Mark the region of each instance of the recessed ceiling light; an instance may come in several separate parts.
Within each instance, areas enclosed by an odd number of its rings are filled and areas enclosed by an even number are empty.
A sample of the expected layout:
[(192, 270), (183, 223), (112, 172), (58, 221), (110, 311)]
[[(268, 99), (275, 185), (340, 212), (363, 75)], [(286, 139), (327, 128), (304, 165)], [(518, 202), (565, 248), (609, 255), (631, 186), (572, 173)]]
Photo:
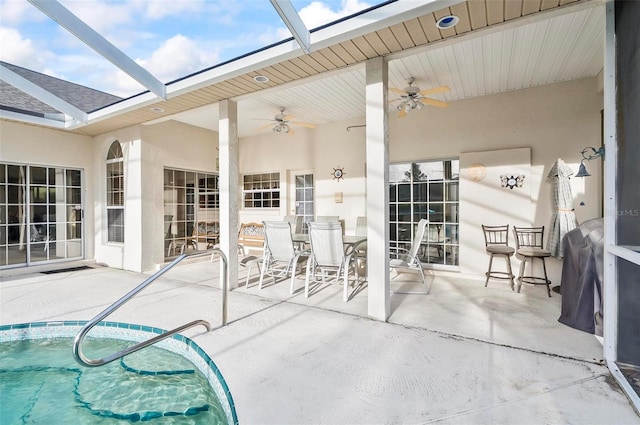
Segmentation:
[(151, 110), (151, 111), (160, 113), (165, 111), (163, 110), (165, 109), (158, 107), (154, 107), (150, 108)]
[(446, 29), (454, 27), (459, 21), (459, 17), (455, 15), (448, 15), (441, 18), (436, 22), (436, 26), (440, 29)]
[(253, 77), (254, 81), (255, 81), (259, 83), (265, 83), (269, 81), (269, 78), (266, 76), (261, 75), (257, 75)]

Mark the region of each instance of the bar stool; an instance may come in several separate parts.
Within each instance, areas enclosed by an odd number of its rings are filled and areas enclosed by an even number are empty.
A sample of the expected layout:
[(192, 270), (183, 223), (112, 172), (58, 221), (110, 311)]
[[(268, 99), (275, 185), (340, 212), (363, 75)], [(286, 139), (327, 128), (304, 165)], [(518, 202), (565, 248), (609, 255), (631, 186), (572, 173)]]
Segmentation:
[[(551, 282), (548, 278), (546, 268), (545, 258), (550, 257), (551, 253), (543, 248), (544, 226), (534, 227), (517, 227), (515, 225), (513, 229), (516, 240), (516, 256), (522, 260), (519, 272), (517, 290), (518, 294), (523, 283), (538, 285), (546, 285), (549, 298), (551, 294), (550, 286)], [(543, 267), (544, 276), (534, 276), (533, 271), (534, 259), (540, 259)], [(525, 275), (526, 265), (529, 261), (532, 275)]]
[[(490, 256), (489, 266), (486, 275), (485, 287), (487, 287), (490, 278), (497, 279), (509, 280), (512, 291), (514, 290), (514, 275), (511, 268), (510, 257), (514, 255), (515, 249), (508, 244), (509, 225), (491, 226), (482, 225), (485, 241), (485, 250)], [(494, 256), (501, 256), (505, 258), (507, 266), (507, 272), (501, 271), (496, 271), (492, 270), (492, 265)]]

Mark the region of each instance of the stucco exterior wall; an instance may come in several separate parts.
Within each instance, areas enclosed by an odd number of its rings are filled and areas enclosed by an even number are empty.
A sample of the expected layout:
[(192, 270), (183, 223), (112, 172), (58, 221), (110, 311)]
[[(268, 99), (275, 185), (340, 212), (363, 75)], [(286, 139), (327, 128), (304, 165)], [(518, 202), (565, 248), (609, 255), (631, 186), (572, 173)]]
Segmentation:
[[(481, 277), (487, 261), (479, 225), (484, 219), (512, 224), (550, 226), (552, 186), (546, 175), (556, 159), (561, 157), (576, 173), (581, 159), (580, 152), (586, 146), (601, 146), (600, 113), (603, 94), (595, 77), (454, 102), (447, 109), (427, 108), (400, 118), (392, 114), (389, 124), (391, 162), (461, 158), (460, 220), (461, 224), (460, 273)], [(127, 128), (92, 138), (65, 132), (2, 121), (0, 125), (0, 154), (3, 161), (76, 167), (85, 170), (85, 217), (86, 257), (111, 266), (136, 271), (156, 269), (164, 260), (163, 243), (163, 167), (216, 173), (218, 133), (174, 121)], [(311, 172), (315, 175), (316, 215), (338, 215), (345, 219), (346, 232), (354, 232), (356, 216), (365, 214), (366, 195), (365, 168), (365, 131), (360, 126), (347, 131), (347, 126), (364, 124), (364, 118), (318, 125), (316, 129), (297, 128), (294, 135), (268, 133), (242, 138), (240, 142), (240, 170), (242, 174), (280, 171), (283, 201), (279, 209), (265, 211), (246, 209), (239, 210), (240, 222), (279, 219), (293, 212), (291, 178), (298, 171)], [(122, 143), (125, 159), (125, 215), (126, 225), (125, 244), (106, 243), (105, 196), (105, 161), (109, 146), (115, 139)], [(601, 160), (587, 162), (591, 178), (572, 178), (577, 220), (581, 222), (602, 215)], [(521, 161), (522, 148), (529, 153), (524, 187), (511, 190), (501, 188), (496, 173), (511, 173)], [(478, 158), (495, 158), (502, 159), (480, 185), (465, 177), (465, 167)], [(549, 272), (554, 283), (559, 283), (561, 261), (549, 260)], [(344, 168), (345, 180), (334, 180), (331, 173), (337, 167)], [(530, 200), (526, 206), (514, 201), (516, 194)], [(484, 202), (477, 202), (478, 188), (485, 188)], [(342, 193), (342, 202), (335, 202), (336, 193)]]
[(100, 170), (96, 175), (94, 184), (104, 193), (105, 189), (105, 170), (104, 163), (109, 146), (115, 139), (121, 142), (125, 159), (125, 244), (108, 244), (104, 236), (106, 231), (106, 221), (103, 205), (96, 208), (96, 261), (118, 268), (135, 271), (157, 270), (164, 261), (164, 225), (163, 220), (164, 208), (163, 171), (165, 167), (206, 172), (216, 172), (217, 144), (217, 133), (174, 121), (168, 121), (157, 124), (131, 127), (95, 137), (96, 152), (94, 156), (96, 168)]
[[(23, 164), (54, 166), (83, 169), (84, 187), (83, 199), (84, 207), (84, 235), (85, 241), (92, 241), (94, 237), (94, 206), (96, 199), (92, 176), (95, 170), (92, 158), (92, 139), (87, 136), (6, 121), (0, 121), (0, 160), (4, 162), (11, 162)], [(85, 242), (85, 257), (91, 259), (94, 255), (94, 244)]]
[[(488, 190), (483, 203), (473, 202), (466, 194), (475, 193), (468, 180), (461, 178), (461, 197), (460, 201), (461, 245), (460, 272), (481, 278), (488, 263), (478, 217), (488, 218), (495, 217), (494, 208), (506, 213), (499, 219), (513, 225), (543, 225), (549, 228), (552, 211), (552, 185), (546, 176), (557, 158), (562, 158), (576, 173), (581, 159), (580, 151), (587, 146), (599, 147), (601, 143), (600, 113), (602, 102), (602, 93), (596, 77), (452, 102), (447, 109), (427, 108), (398, 119), (395, 113), (389, 118), (390, 162), (472, 157), (483, 152), (492, 157), (491, 151), (499, 152), (504, 164), (495, 168), (496, 172), (511, 173), (522, 164), (518, 152), (523, 148), (531, 152), (526, 168), (525, 187), (511, 190), (500, 188), (500, 180), (492, 175), (484, 183)], [(283, 185), (287, 182), (287, 175), (294, 170), (303, 169), (312, 170), (316, 176), (316, 215), (339, 215), (346, 220), (347, 233), (354, 230), (356, 217), (365, 213), (365, 193), (364, 157), (365, 150), (364, 128), (353, 128), (347, 132), (345, 127), (365, 123), (362, 119), (319, 125), (315, 130), (299, 129), (294, 136), (269, 133), (241, 139), (240, 168), (242, 173), (254, 173), (280, 171)], [(571, 178), (576, 218), (581, 222), (602, 215), (601, 160), (587, 162), (591, 178)], [(249, 210), (240, 211), (241, 221), (257, 221), (278, 218), (290, 213), (290, 206), (283, 205), (279, 211), (258, 212)], [(560, 282), (561, 261), (550, 259), (547, 267), (554, 285)], [(335, 166), (345, 167), (345, 180), (337, 182), (329, 174)], [(335, 204), (334, 192), (343, 192), (343, 203)], [(524, 207), (512, 200), (521, 195), (528, 200)], [(509, 211), (513, 211), (513, 219), (508, 221)], [(516, 270), (519, 263), (514, 260)]]
[[(95, 222), (94, 226), (95, 236), (94, 241), (96, 262), (112, 267), (135, 271), (142, 271), (140, 257), (142, 250), (140, 228), (142, 220), (141, 202), (140, 195), (142, 191), (140, 175), (141, 159), (141, 141), (139, 128), (134, 126), (99, 136), (93, 137), (93, 162), (95, 171), (92, 176), (92, 186), (96, 194), (96, 201), (94, 205)], [(116, 139), (121, 143), (124, 159), (124, 195), (125, 199), (124, 210), (125, 230), (124, 239), (125, 243), (109, 243), (107, 239), (106, 194), (106, 161), (108, 152), (111, 145)]]
[(143, 151), (142, 158), (142, 180), (144, 187), (142, 198), (143, 202), (142, 206), (143, 216), (142, 229), (144, 249), (141, 260), (143, 270), (157, 269), (159, 264), (164, 263), (164, 176), (163, 172), (165, 167), (211, 173), (217, 173), (216, 165), (218, 140), (218, 133), (174, 121), (169, 121), (159, 124), (142, 126)]

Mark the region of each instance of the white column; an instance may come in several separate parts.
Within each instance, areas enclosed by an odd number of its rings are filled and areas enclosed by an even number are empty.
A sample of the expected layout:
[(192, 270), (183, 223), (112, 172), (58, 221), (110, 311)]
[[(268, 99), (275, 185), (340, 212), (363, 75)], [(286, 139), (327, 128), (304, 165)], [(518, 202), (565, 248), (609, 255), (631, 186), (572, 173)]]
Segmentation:
[(239, 228), (238, 223), (239, 197), (238, 193), (239, 181), (239, 144), (237, 132), (237, 102), (229, 100), (224, 100), (219, 103), (219, 161), (220, 165), (219, 174), (220, 216), (220, 247), (228, 259), (228, 270), (229, 288), (234, 288), (238, 286), (238, 261), (237, 250), (238, 240), (237, 233)]
[(367, 198), (366, 202), (368, 247), (367, 251), (368, 283), (368, 315), (376, 320), (386, 321), (390, 313), (389, 262), (389, 197), (388, 193), (389, 177), (389, 170), (388, 114), (387, 107), (388, 64), (385, 58), (379, 57), (366, 61), (366, 170)]

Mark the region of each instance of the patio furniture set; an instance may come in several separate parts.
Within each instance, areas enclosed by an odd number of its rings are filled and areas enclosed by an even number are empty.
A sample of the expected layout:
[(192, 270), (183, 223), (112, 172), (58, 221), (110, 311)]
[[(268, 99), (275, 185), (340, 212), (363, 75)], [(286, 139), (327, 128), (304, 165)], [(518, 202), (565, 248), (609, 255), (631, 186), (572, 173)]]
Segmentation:
[[(285, 279), (290, 279), (290, 294), (295, 293), (296, 275), (305, 271), (304, 293), (306, 298), (320, 290), (327, 284), (339, 283), (343, 285), (343, 301), (346, 302), (363, 287), (366, 281), (364, 274), (366, 267), (366, 217), (358, 217), (355, 235), (344, 235), (344, 224), (336, 217), (319, 217), (313, 222), (308, 223), (308, 233), (302, 233), (302, 220), (288, 216), (282, 221), (265, 221), (261, 223), (246, 223), (241, 226), (239, 236), (239, 264), (248, 269), (245, 286), (247, 288), (254, 265), (259, 271), (259, 289), (263, 288), (266, 279), (271, 278), (275, 282)], [(422, 220), (418, 226), (418, 231), (410, 250), (394, 248), (389, 268), (397, 275), (409, 272), (418, 274), (422, 284), (426, 286), (426, 279), (417, 254), (428, 220)], [(262, 249), (262, 257), (248, 254), (248, 249)], [(428, 288), (422, 291), (414, 292), (392, 291), (403, 293), (429, 293)]]

